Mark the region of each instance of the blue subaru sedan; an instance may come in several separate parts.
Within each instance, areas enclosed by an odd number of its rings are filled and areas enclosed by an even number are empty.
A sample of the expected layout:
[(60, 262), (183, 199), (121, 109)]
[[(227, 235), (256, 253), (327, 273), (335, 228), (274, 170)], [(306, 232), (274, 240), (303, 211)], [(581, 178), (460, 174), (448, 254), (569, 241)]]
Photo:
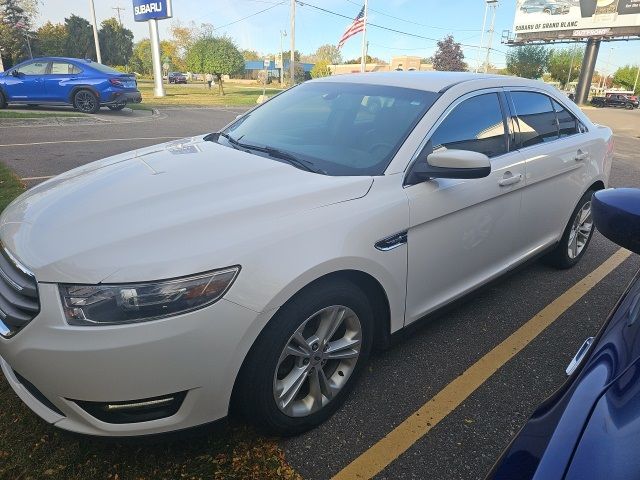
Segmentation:
[(85, 113), (96, 113), (102, 105), (112, 110), (121, 110), (128, 103), (140, 103), (141, 97), (134, 74), (123, 73), (104, 65), (92, 61), (73, 58), (47, 57), (25, 61), (0, 74), (0, 108), (4, 108), (9, 104), (45, 105), (72, 105), (79, 111)]
[[(640, 457), (638, 444), (640, 440), (640, 272), (638, 272), (597, 336), (588, 338), (567, 368), (569, 377), (566, 383), (537, 409), (497, 462), (486, 480), (546, 480), (550, 479), (577, 480), (632, 480), (640, 478)], [(628, 250), (640, 254), (640, 189), (620, 188), (595, 192), (592, 201), (593, 222), (603, 235)]]

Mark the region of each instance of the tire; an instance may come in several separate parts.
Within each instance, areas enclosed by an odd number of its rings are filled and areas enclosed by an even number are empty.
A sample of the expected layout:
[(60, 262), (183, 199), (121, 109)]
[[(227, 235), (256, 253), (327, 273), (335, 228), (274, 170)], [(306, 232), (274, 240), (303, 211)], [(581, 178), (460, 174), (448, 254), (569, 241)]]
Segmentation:
[(548, 14), (552, 14), (552, 11), (549, 9), (547, 8), (543, 10), (543, 13)]
[(109, 105), (107, 106), (110, 110), (115, 111), (119, 111), (125, 108), (126, 104), (127, 103), (121, 103), (119, 104)]
[(5, 97), (2, 91), (0, 91), (0, 109), (3, 109), (7, 107), (7, 102)]
[(81, 89), (74, 94), (73, 101), (74, 108), (80, 112), (85, 113), (93, 114), (97, 112), (100, 108), (100, 104), (98, 98), (92, 91), (85, 89)]
[(586, 251), (592, 237), (594, 230), (594, 225), (591, 213), (591, 198), (594, 192), (593, 190), (589, 190), (582, 197), (574, 210), (558, 244), (544, 259), (546, 263), (559, 269), (567, 269), (572, 267), (578, 263)]
[(631, 104), (625, 104), (625, 109), (629, 110), (633, 110), (634, 108), (635, 107)]
[[(368, 298), (359, 287), (348, 281), (336, 280), (321, 282), (303, 290), (281, 308), (259, 336), (243, 364), (234, 393), (232, 406), (249, 421), (261, 429), (271, 434), (294, 435), (308, 430), (324, 422), (342, 405), (367, 361), (373, 342), (374, 317)], [(322, 331), (330, 331), (331, 320), (339, 319), (336, 333), (328, 338), (333, 341), (324, 341)], [(297, 351), (297, 355), (286, 354), (285, 349), (291, 348)], [(287, 378), (292, 380), (288, 383), (299, 387), (286, 390)], [(329, 355), (345, 355), (342, 359), (334, 360)], [(296, 334), (303, 336), (303, 342), (293, 340)], [(342, 341), (342, 348), (338, 348), (338, 341)]]

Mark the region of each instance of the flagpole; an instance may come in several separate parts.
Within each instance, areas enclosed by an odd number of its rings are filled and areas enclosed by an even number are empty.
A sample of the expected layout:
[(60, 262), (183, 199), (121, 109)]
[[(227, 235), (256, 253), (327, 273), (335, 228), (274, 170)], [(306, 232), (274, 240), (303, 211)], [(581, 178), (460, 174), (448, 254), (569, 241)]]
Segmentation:
[(361, 71), (362, 73), (366, 72), (366, 65), (367, 45), (366, 34), (367, 30), (368, 10), (368, 0), (365, 0), (364, 5), (364, 26), (362, 38), (361, 59)]

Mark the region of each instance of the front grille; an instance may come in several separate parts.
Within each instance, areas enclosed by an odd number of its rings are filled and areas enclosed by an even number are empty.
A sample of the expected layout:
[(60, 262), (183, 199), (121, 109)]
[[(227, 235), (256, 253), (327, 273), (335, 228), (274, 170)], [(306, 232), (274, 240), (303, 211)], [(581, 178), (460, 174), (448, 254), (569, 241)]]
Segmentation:
[(13, 335), (26, 325), (38, 314), (40, 307), (36, 280), (32, 274), (15, 260), (0, 244), (0, 336), (7, 338)]

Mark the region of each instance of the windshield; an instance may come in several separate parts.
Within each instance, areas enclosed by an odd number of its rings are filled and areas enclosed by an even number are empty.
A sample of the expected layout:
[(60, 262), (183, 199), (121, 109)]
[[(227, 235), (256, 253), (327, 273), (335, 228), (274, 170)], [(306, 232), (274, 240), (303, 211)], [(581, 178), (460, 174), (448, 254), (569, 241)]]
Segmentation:
[(266, 147), (290, 154), (312, 166), (313, 170), (335, 176), (381, 175), (399, 148), (418, 122), (438, 97), (438, 93), (388, 86), (331, 82), (310, 82), (298, 86), (279, 95), (231, 125), (225, 132), (231, 139), (250, 145)]

